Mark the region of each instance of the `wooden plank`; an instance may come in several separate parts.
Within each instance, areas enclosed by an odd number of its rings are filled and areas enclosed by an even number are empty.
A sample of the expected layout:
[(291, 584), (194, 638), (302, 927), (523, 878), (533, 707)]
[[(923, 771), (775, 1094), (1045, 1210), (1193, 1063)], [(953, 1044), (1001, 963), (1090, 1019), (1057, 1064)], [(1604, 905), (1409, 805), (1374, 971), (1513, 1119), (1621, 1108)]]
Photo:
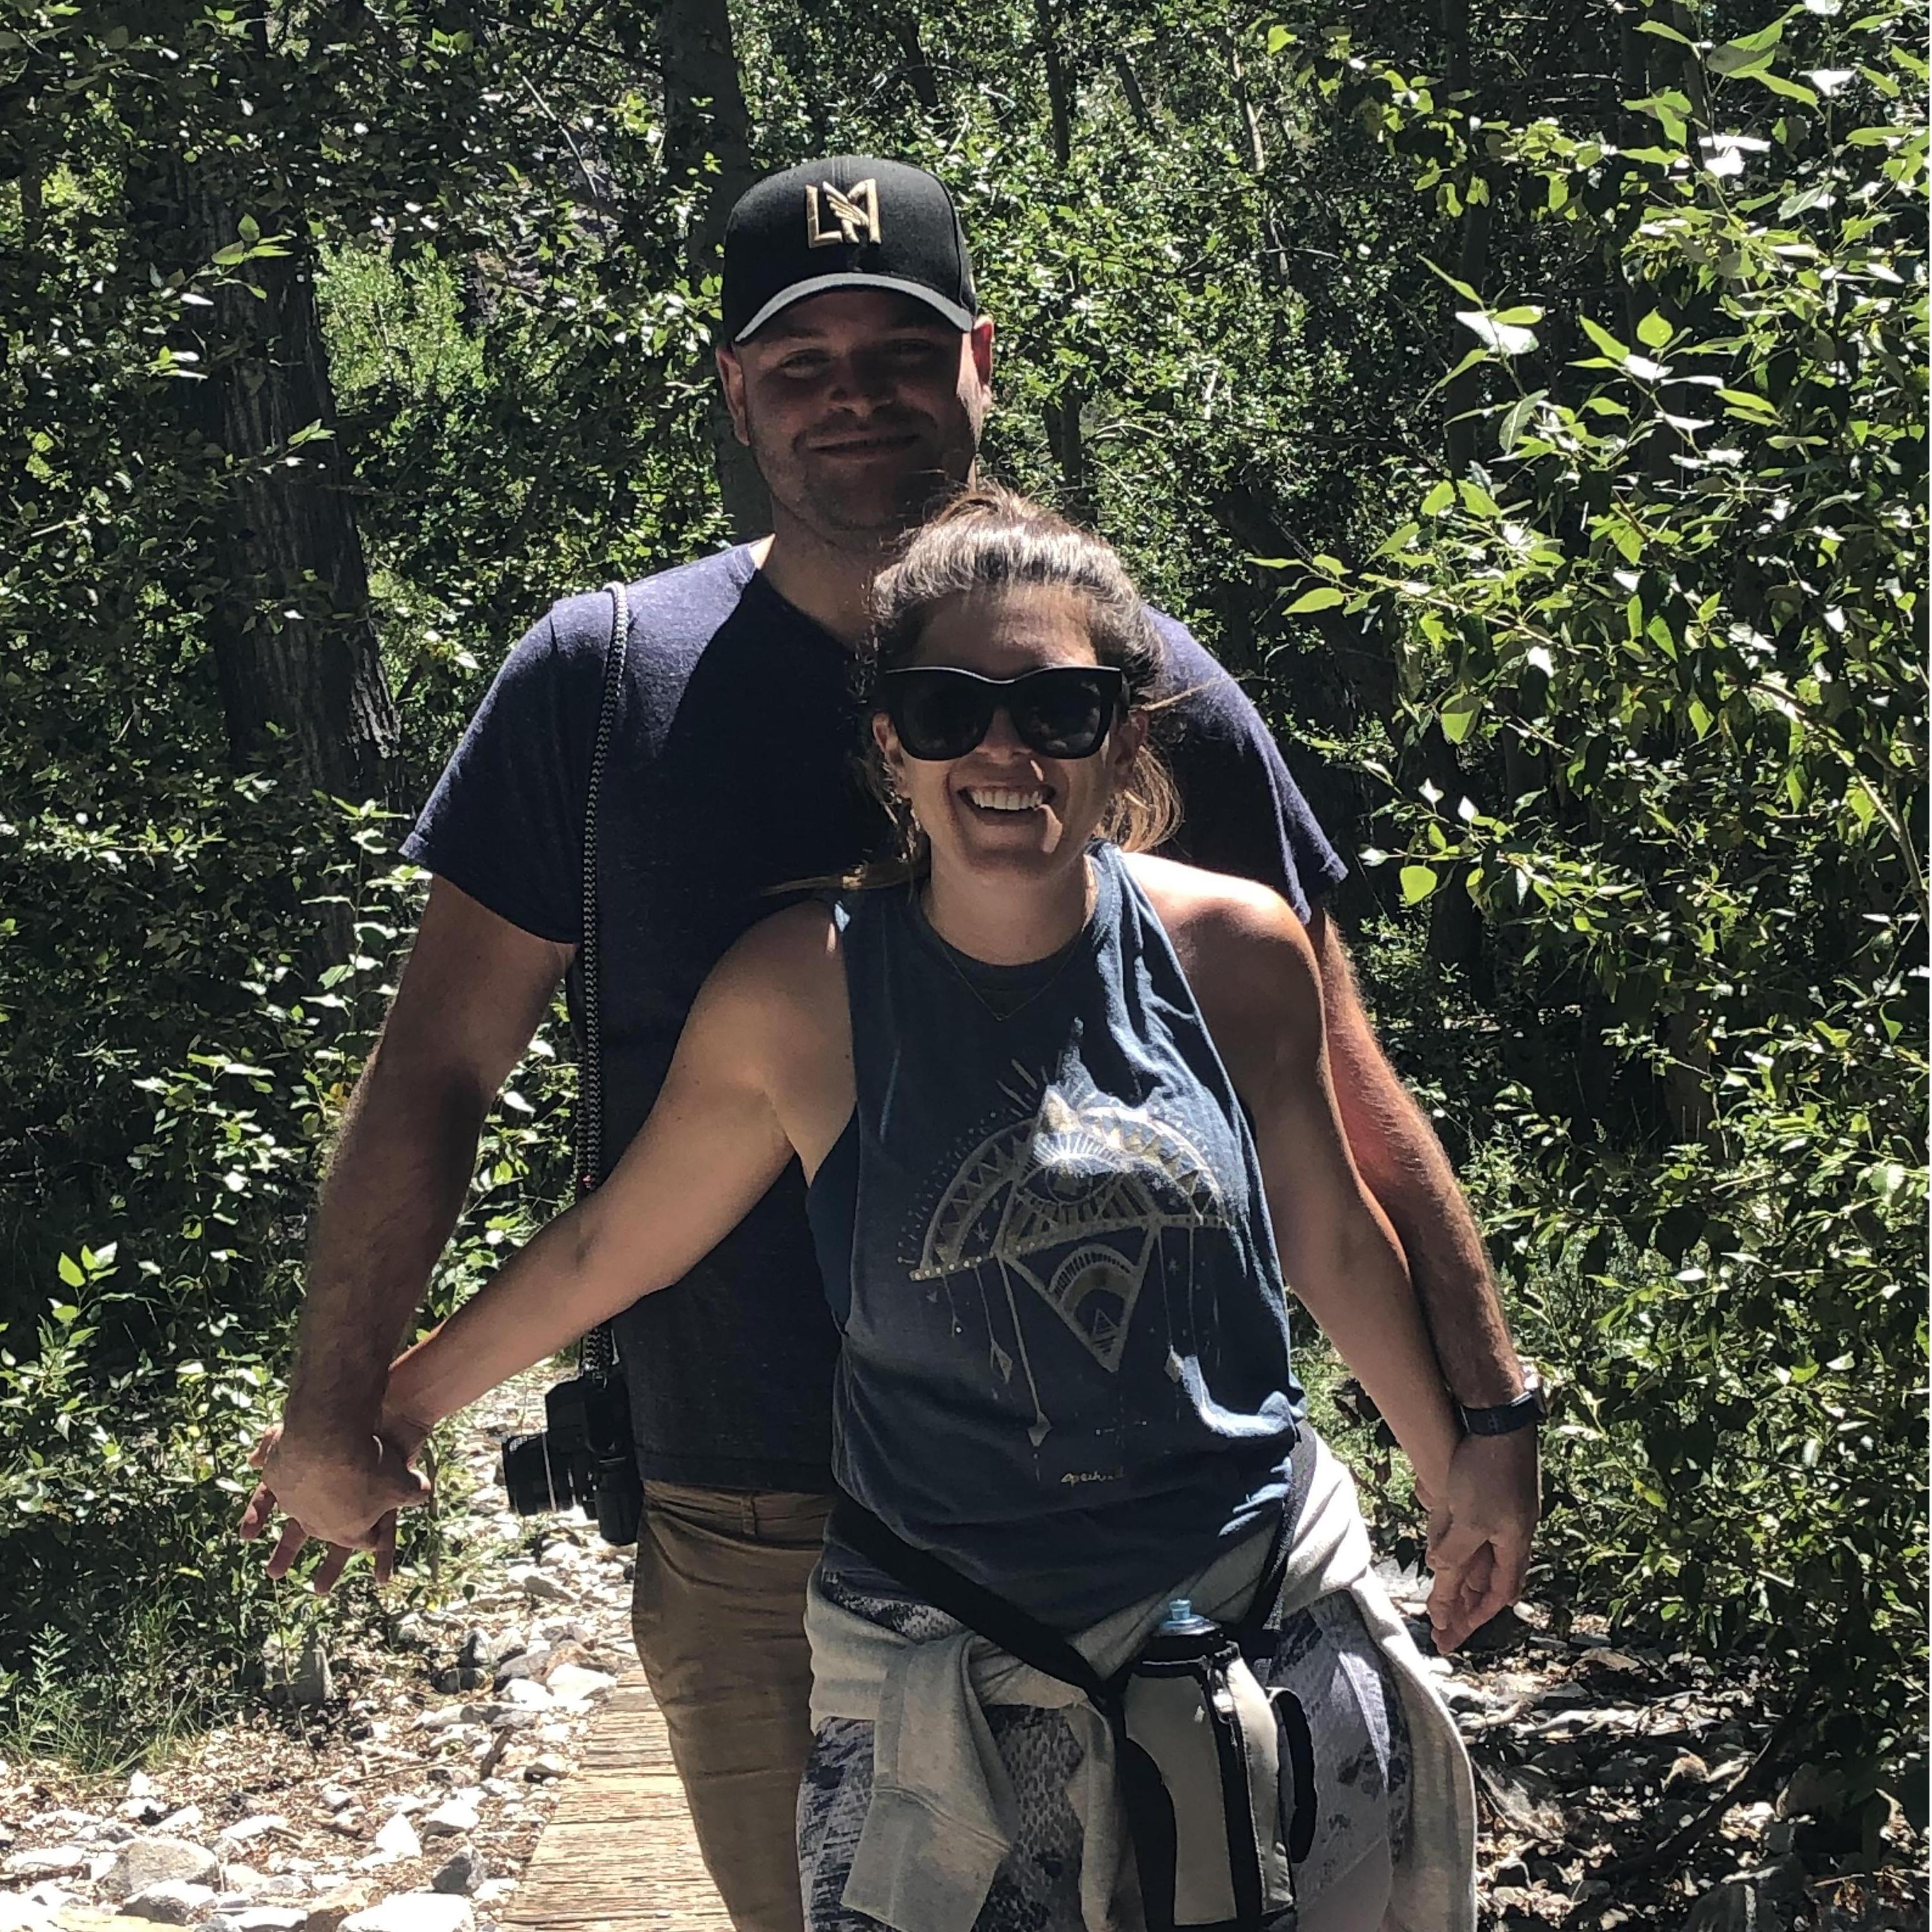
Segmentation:
[(513, 1894), (495, 1914), (500, 1923), (526, 1932), (730, 1932), (730, 1922), (704, 1868), (682, 1792), (672, 1766), (664, 1720), (639, 1673), (628, 1675), (592, 1720), (578, 1762)]

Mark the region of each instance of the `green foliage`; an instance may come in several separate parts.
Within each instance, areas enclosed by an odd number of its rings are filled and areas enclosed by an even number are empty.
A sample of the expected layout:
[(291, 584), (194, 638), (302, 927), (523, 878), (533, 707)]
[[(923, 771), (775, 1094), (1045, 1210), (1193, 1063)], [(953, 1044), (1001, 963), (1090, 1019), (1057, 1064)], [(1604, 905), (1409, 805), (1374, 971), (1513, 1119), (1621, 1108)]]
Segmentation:
[[(1627, 1626), (1690, 1648), (1761, 1652), (1874, 1778), (1915, 1730), (1923, 1545), (1924, 626), (1923, 8), (1674, 4), (1391, 15), (1358, 5), (784, 6), (740, 0), (731, 14), (757, 160), (882, 148), (936, 166), (958, 190), (1000, 336), (990, 466), (1100, 523), (1150, 588), (1247, 675), (1337, 842), (1388, 850), (1340, 892), (1384, 1033), (1472, 1180), (1532, 1349), (1559, 1388), (1541, 1589), (1612, 1606)], [(293, 259), (314, 273), (336, 410), (254, 459), (298, 469), (340, 452), (401, 736), (394, 808), (419, 800), (508, 642), (556, 593), (683, 560), (721, 538), (706, 423), (705, 326), (712, 305), (644, 16), (576, 5), (234, 8), (16, 6), (0, 34), (0, 1687), (8, 1750), (56, 1748), (103, 1762), (230, 1694), (222, 1677), (296, 1610), (226, 1534), (286, 1345), (316, 1174), (406, 947), (418, 892), (386, 810), (309, 796), (276, 758), (237, 763), (207, 637), (236, 466), (185, 401), (233, 363), (232, 314)], [(492, 1125), (434, 1312), (562, 1194), (569, 1075), (542, 1041)], [(202, 262), (154, 218), (173, 160), (233, 217)]]
[(1492, 195), (1529, 212), (1530, 231), (1600, 269), (1570, 302), (1492, 305), (1457, 280), (1484, 454), (1464, 476), (1416, 482), (1416, 509), (1352, 572), (1336, 563), (1320, 590), (1400, 640), (1404, 734), (1456, 746), (1455, 785), (1396, 803), (1404, 901), (1464, 893), (1481, 920), (1495, 1011), (1508, 1028), (1492, 1119), (1516, 1160), (1489, 1178), (1490, 1226), (1564, 1390), (1546, 1558), (1628, 1624), (1712, 1652), (1761, 1646), (1782, 1662), (1867, 1775), (1917, 1748), (1924, 1642), (1924, 808), (1925, 135), (1898, 110), (1922, 94), (1925, 66), (1893, 9), (1843, 25), (1817, 8), (1720, 43), (1682, 41), (1657, 10), (1644, 22), (1678, 49), (1687, 80), (1629, 107), (1654, 122), (1647, 147), (1618, 154), (1602, 127), (1484, 118), (1334, 44), (1306, 61), (1305, 78), (1445, 180), (1479, 161)]

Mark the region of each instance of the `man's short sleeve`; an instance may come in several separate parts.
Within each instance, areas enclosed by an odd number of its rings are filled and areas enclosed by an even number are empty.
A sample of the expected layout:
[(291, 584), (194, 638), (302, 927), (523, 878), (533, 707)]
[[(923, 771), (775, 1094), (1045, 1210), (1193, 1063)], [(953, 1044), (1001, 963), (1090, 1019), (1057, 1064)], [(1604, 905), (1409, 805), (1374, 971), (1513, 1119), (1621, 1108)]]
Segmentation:
[(506, 659), (404, 846), (404, 854), (512, 923), (546, 940), (574, 945), (581, 935), (580, 854), (589, 759), (610, 622), (610, 600), (597, 593), (562, 602), (527, 632)]
[(1171, 855), (1207, 869), (1253, 879), (1279, 892), (1303, 920), (1346, 873), (1347, 866), (1325, 836), (1250, 699), (1182, 625), (1157, 613), (1152, 614), (1168, 655), (1168, 689), (1174, 700), (1158, 714), (1155, 742), (1168, 760), (1180, 795), (1184, 816), (1178, 832), (1166, 848)]

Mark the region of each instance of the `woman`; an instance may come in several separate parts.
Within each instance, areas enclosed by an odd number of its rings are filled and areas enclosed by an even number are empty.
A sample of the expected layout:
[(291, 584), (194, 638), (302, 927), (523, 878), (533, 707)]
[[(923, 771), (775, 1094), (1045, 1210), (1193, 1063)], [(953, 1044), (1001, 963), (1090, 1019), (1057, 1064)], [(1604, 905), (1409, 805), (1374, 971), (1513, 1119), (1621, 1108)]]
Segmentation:
[[(411, 1436), (684, 1271), (731, 1228), (795, 1156), (803, 1164), (832, 1307), (844, 1331), (834, 1466), (842, 1488), (898, 1537), (1074, 1640), (1105, 1670), (1134, 1652), (1175, 1594), (1226, 1618), (1245, 1609), (1280, 1532), (1289, 1576), (1256, 1673), (1296, 1693), (1313, 1737), (1317, 1828), (1295, 1872), (1304, 1928), (1473, 1923), (1468, 1768), (1401, 1627), (1371, 1582), (1352, 1490), (1307, 1432), (1288, 1359), (1283, 1275), (1382, 1407), (1426, 1489), (1444, 1476), (1457, 1432), (1398, 1246), (1353, 1168), (1328, 1084), (1313, 956), (1294, 915), (1266, 890), (1146, 856), (1172, 826), (1172, 796), (1148, 740), (1160, 646), (1120, 563), (1100, 542), (1003, 492), (980, 490), (924, 530), (880, 582), (873, 658), (874, 772), (904, 835), (891, 885), (783, 910), (746, 934), (700, 992), (658, 1106), (604, 1187), (547, 1228), (464, 1309), (394, 1365), (388, 1403), (398, 1433)], [(1096, 1733), (1075, 1707), (859, 1553), (833, 1526), (812, 1600), (815, 1742), (800, 1808), (806, 1915), (814, 1928), (1090, 1927), (1135, 1922)]]

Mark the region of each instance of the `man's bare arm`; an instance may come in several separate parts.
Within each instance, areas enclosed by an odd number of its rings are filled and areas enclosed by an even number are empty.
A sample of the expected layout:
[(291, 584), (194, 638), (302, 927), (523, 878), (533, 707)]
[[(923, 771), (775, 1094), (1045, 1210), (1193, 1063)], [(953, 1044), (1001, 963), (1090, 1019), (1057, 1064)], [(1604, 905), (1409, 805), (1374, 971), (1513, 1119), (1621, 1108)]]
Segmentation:
[(379, 1510), (369, 1504), (406, 1500), (419, 1486), (374, 1444), (392, 1361), (421, 1302), (431, 1270), (457, 1221), (471, 1178), (481, 1128), (496, 1091), (528, 1045), (572, 956), (572, 949), (525, 933), (441, 879), (435, 880), (392, 1010), (352, 1098), (323, 1183), (309, 1247), (307, 1288), (284, 1421), (244, 1530), (258, 1534), (274, 1505), (341, 1550), (370, 1541)]
[[(1346, 950), (1330, 918), (1318, 909), (1308, 924), (1322, 980), (1327, 1043), (1339, 1108), (1356, 1165), (1401, 1241), (1445, 1380), (1456, 1400), (1470, 1408), (1502, 1406), (1522, 1390), (1519, 1364), (1475, 1220), (1437, 1136), (1383, 1054), (1362, 1004)], [(1458, 1452), (1445, 1495), (1434, 1498), (1450, 1524), (1433, 1551), (1438, 1565), (1460, 1570), (1466, 1580), (1462, 1598), (1445, 1618), (1431, 1604), (1442, 1648), (1449, 1648), (1520, 1595), (1540, 1508), (1537, 1431), (1531, 1426), (1506, 1436), (1467, 1437)]]

